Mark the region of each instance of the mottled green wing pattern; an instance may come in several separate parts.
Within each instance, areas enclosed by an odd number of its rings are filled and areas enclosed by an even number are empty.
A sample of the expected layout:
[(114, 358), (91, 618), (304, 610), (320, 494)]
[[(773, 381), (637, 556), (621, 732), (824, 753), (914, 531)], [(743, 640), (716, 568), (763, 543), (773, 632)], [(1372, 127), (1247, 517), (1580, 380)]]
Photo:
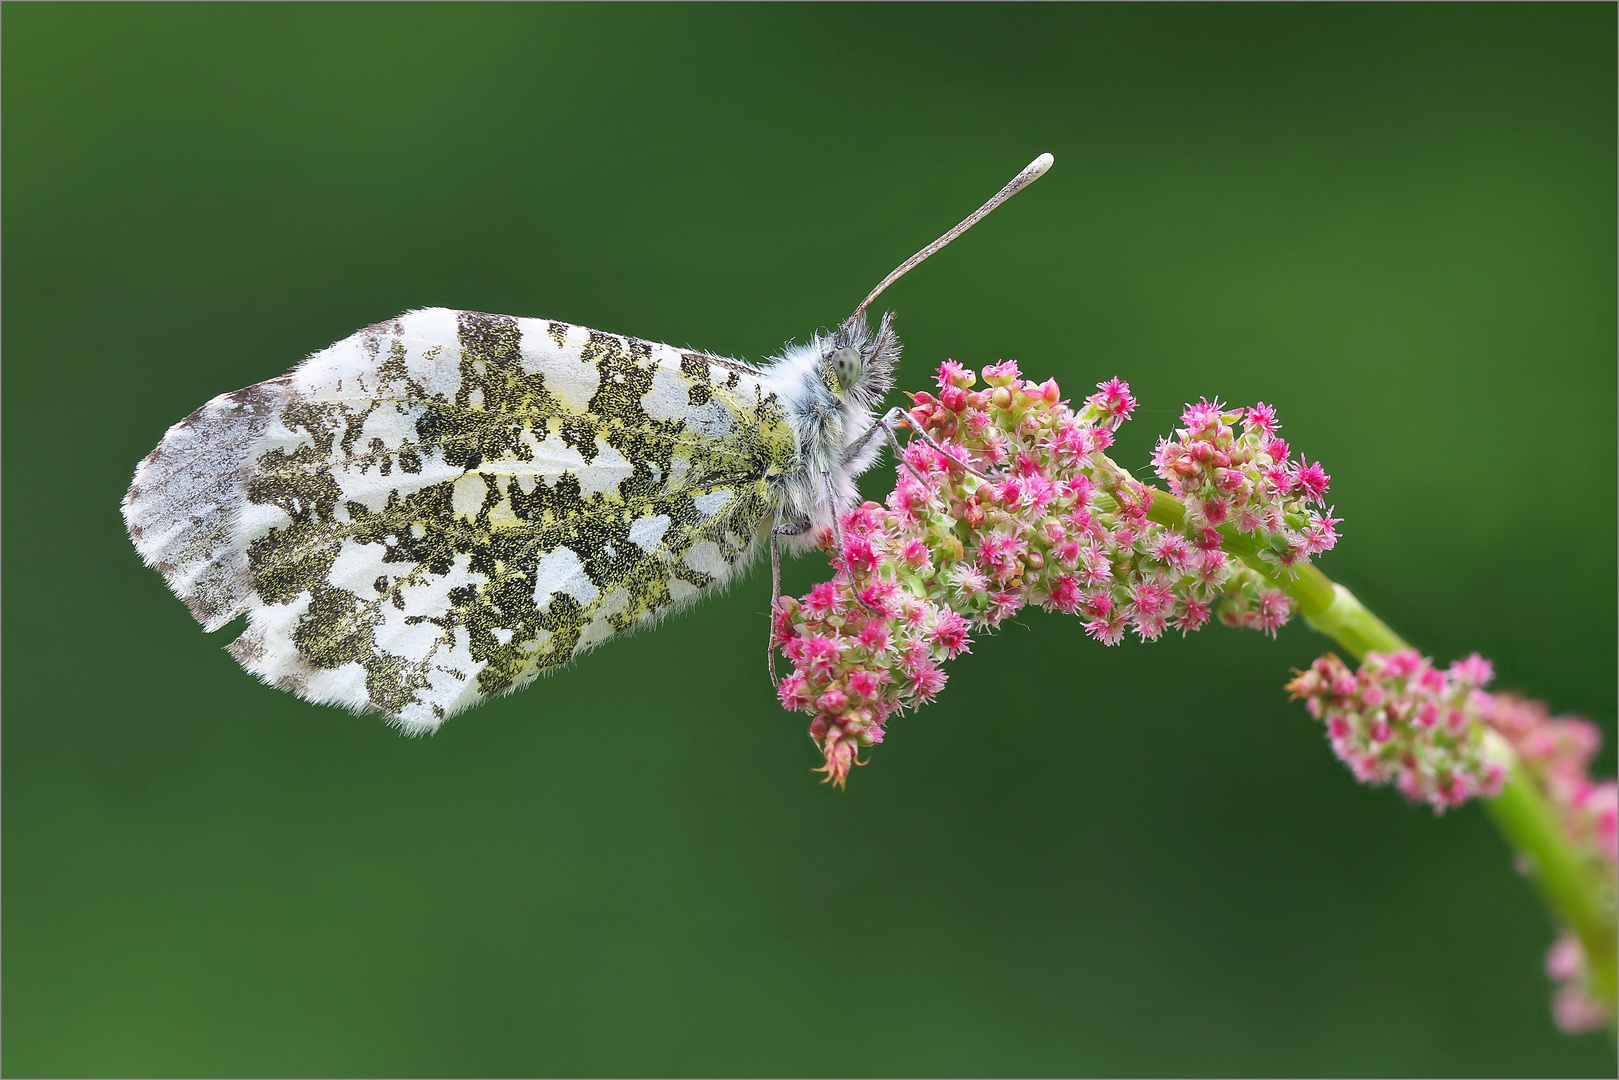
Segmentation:
[(793, 469), (799, 450), (780, 403), (748, 365), (554, 322), (429, 308), (362, 331), (310, 358), (290, 375), (216, 399), (173, 428), (139, 469), (124, 506), (135, 544), (210, 630), (245, 612), (249, 626), (230, 649), (247, 669), (310, 700), (382, 712), (409, 731), (430, 730), (458, 710), (526, 683), (618, 632), (647, 622), (724, 583), (752, 556), (779, 506), (777, 477)]

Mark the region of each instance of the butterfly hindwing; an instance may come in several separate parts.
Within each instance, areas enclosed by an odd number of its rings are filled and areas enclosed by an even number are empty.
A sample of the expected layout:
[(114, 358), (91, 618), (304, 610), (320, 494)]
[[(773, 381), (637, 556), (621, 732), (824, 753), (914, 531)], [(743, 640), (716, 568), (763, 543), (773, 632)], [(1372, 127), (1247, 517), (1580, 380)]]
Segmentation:
[(554, 322), (430, 308), (369, 328), (311, 357), (291, 374), (215, 400), (173, 428), (138, 470), (124, 512), (137, 547), (210, 630), (245, 612), (249, 626), (230, 648), (247, 670), (312, 700), (381, 711), (408, 730), (430, 730), (456, 711), (519, 686), (620, 631), (645, 623), (726, 582), (754, 551), (777, 508), (772, 478), (794, 468), (798, 446), (779, 403), (748, 365)]

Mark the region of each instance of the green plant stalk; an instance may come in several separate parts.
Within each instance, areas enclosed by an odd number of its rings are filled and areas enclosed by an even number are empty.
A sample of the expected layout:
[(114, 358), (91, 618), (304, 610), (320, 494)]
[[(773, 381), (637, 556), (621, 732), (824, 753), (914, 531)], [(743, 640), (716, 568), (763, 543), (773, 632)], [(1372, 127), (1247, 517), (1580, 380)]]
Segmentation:
[[(1573, 930), (1583, 943), (1591, 976), (1591, 988), (1612, 1008), (1616, 999), (1616, 940), (1614, 903), (1601, 871), (1564, 834), (1555, 811), (1533, 777), (1526, 773), (1499, 735), (1489, 734), (1513, 760), (1511, 775), (1499, 796), (1484, 801), (1487, 815), (1516, 852), (1556, 922)], [(1309, 626), (1335, 640), (1359, 661), (1370, 651), (1387, 652), (1411, 647), (1345, 588), (1334, 583), (1313, 566), (1302, 567), (1291, 577), (1280, 575), (1257, 558), (1261, 545), (1256, 539), (1223, 527), (1224, 548), (1289, 595)], [(1184, 525), (1184, 505), (1168, 493), (1154, 488), (1149, 516), (1156, 522), (1177, 527)]]

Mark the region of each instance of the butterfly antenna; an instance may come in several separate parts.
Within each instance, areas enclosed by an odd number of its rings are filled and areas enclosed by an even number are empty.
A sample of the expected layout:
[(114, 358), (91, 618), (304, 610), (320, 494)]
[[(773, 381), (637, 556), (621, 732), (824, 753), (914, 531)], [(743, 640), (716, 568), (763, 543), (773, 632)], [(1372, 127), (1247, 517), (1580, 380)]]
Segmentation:
[(849, 322), (860, 318), (869, 305), (887, 288), (904, 275), (958, 237), (1012, 196), (1045, 173), (1053, 165), (1054, 157), (1049, 153), (1043, 153), (1020, 172), (994, 196), (960, 223), (908, 259), (882, 280), (860, 304), (851, 316)]

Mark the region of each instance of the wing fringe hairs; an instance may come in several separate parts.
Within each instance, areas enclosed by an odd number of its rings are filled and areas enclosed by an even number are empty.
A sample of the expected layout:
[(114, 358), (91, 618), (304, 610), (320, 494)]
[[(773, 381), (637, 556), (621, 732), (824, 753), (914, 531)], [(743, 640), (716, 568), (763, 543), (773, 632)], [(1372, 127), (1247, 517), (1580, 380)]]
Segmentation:
[(255, 460), (252, 451), (294, 396), (291, 374), (214, 398), (168, 430), (159, 445), (139, 464), (121, 506), (127, 530), (145, 564), (155, 569), (208, 632), (213, 632), (246, 611), (253, 587), (240, 520)]

